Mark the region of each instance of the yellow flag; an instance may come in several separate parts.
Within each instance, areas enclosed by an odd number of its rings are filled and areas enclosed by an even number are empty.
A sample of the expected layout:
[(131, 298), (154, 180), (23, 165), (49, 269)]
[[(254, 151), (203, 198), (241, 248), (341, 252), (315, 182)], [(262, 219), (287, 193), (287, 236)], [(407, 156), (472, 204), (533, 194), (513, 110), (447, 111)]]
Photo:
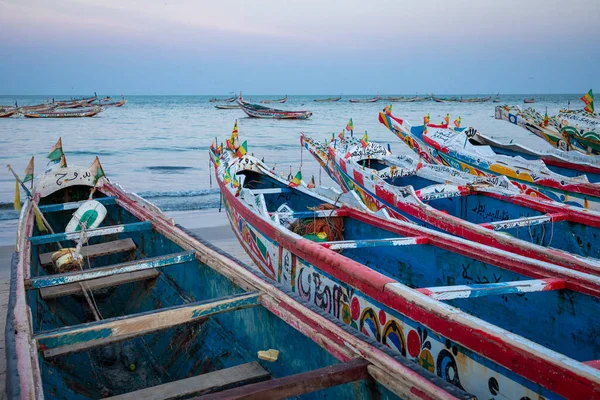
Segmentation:
[(21, 210), (20, 193), (20, 184), (17, 178), (16, 183), (15, 190), (14, 203), (13, 201), (14, 208), (16, 211), (20, 211)]
[(37, 209), (38, 208), (34, 208), (35, 214), (36, 224), (39, 232), (46, 232), (47, 230), (47, 229), (42, 219), (40, 214)]

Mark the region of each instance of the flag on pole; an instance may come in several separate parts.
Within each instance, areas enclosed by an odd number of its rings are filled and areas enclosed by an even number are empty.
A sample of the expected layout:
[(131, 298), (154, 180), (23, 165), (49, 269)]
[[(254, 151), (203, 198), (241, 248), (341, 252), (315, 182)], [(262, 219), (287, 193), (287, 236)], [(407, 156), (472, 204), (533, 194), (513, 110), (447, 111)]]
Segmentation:
[(424, 125), (426, 125), (430, 123), (430, 115), (429, 113), (425, 116), (424, 117), (423, 122), (424, 120)]
[(387, 115), (391, 115), (392, 113), (392, 104), (390, 104), (384, 108), (384, 110)]
[(584, 110), (589, 113), (594, 113), (594, 98), (593, 93), (591, 88), (587, 93), (580, 98), (585, 104)]
[(316, 184), (315, 185), (315, 180), (314, 175), (313, 175), (310, 182), (307, 184), (307, 188), (311, 189), (315, 188)]
[(15, 194), (13, 204), (14, 208), (16, 211), (20, 211), (21, 210), (20, 191), (20, 184), (18, 179), (16, 179)]
[(449, 125), (449, 121), (450, 117), (448, 113), (447, 113), (445, 117), (444, 118), (445, 125)]
[(239, 146), (236, 150), (236, 154), (238, 158), (240, 158), (247, 154), (247, 141), (244, 141), (241, 146)]
[(300, 185), (302, 180), (302, 175), (301, 171), (298, 171), (294, 178), (291, 181), (288, 186), (292, 187), (296, 187)]
[(347, 131), (353, 131), (354, 127), (353, 121), (352, 118), (348, 121), (346, 128)]
[(33, 181), (34, 173), (34, 158), (33, 155), (27, 166), (25, 170), (25, 175), (23, 181), (23, 183), (30, 181)]
[(460, 128), (461, 120), (460, 115), (455, 121), (454, 119), (454, 124), (456, 128)]
[(341, 140), (343, 141), (345, 137), (344, 130), (342, 130), (340, 134), (338, 136), (340, 139)]
[(239, 181), (237, 179), (236, 175), (234, 174), (232, 179), (232, 183), (234, 188), (238, 188), (240, 185), (239, 186)]
[(237, 120), (235, 120), (234, 127), (232, 131), (232, 136), (231, 134), (232, 140), (235, 136), (237, 139), (238, 135), (238, 127)]
[(332, 142), (336, 141), (335, 140), (335, 133), (332, 133), (331, 143)]
[(368, 139), (368, 134), (366, 130), (360, 142), (363, 148), (365, 148), (367, 147), (369, 142)]
[(229, 184), (231, 181), (230, 169), (228, 167), (224, 175), (223, 181), (225, 184)]
[(98, 157), (96, 157), (89, 169), (92, 175), (94, 184), (95, 185), (101, 177), (105, 176), (103, 169), (101, 165)]
[(543, 125), (543, 126), (547, 127), (549, 124), (549, 117), (547, 113), (547, 108), (544, 116)]
[(49, 153), (47, 157), (49, 159), (52, 161), (57, 162), (60, 160), (63, 155), (62, 142), (61, 138), (59, 137), (58, 141), (56, 143), (52, 148)]

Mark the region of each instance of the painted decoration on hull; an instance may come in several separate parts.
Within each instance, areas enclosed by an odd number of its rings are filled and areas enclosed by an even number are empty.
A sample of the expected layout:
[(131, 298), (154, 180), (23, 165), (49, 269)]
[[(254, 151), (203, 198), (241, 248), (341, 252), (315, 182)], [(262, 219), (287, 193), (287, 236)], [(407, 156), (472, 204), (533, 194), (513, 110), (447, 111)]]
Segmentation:
[[(392, 310), (386, 309), (350, 286), (335, 280), (260, 233), (237, 213), (226, 200), (225, 207), (229, 219), (233, 226), (243, 228), (234, 230), (239, 239), (243, 230), (247, 230), (250, 237), (255, 238), (269, 248), (265, 251), (272, 257), (277, 256), (278, 271), (272, 279), (297, 293), (302, 301), (315, 305), (330, 315), (397, 352), (411, 359), (422, 367), (451, 383), (482, 398), (490, 398), (497, 395), (505, 398), (528, 399), (538, 398), (536, 392), (546, 391), (538, 387), (533, 390), (527, 387), (528, 382), (516, 374), (481, 357), (437, 334)], [(242, 244), (261, 272), (270, 271), (268, 264), (262, 264), (266, 258), (258, 248), (244, 240)]]

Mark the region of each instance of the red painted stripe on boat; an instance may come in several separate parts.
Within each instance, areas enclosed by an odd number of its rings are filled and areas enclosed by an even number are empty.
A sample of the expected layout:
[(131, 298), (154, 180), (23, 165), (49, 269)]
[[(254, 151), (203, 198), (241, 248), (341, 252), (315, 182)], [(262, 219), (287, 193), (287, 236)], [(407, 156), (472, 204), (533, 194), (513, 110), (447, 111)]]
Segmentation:
[(584, 364), (600, 370), (600, 360), (594, 360), (590, 361), (584, 362), (582, 363)]
[(433, 292), (427, 288), (418, 288), (414, 289), (416, 290), (424, 294), (425, 295), (430, 296), (435, 293)]
[(547, 165), (565, 168), (580, 171), (583, 173), (589, 173), (600, 174), (600, 168), (588, 164), (570, 163), (571, 162), (557, 160), (550, 157), (541, 157), (542, 161)]

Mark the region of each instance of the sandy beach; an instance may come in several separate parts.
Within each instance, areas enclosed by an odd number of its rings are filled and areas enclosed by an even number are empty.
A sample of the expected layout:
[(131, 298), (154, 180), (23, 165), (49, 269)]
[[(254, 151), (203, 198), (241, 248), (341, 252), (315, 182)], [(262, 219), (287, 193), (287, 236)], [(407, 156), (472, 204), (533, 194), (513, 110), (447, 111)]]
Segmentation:
[[(166, 213), (175, 221), (211, 243), (219, 247), (246, 264), (252, 262), (238, 242), (230, 226), (224, 210), (220, 213), (215, 209)], [(14, 243), (17, 220), (3, 222), (4, 234), (0, 236), (0, 327), (2, 334), (0, 338), (0, 400), (6, 399), (5, 386), (6, 362), (5, 352), (4, 333), (6, 321), (6, 316), (9, 294), (10, 270), (11, 258), (15, 249)], [(12, 237), (8, 232), (7, 223), (14, 226)]]

